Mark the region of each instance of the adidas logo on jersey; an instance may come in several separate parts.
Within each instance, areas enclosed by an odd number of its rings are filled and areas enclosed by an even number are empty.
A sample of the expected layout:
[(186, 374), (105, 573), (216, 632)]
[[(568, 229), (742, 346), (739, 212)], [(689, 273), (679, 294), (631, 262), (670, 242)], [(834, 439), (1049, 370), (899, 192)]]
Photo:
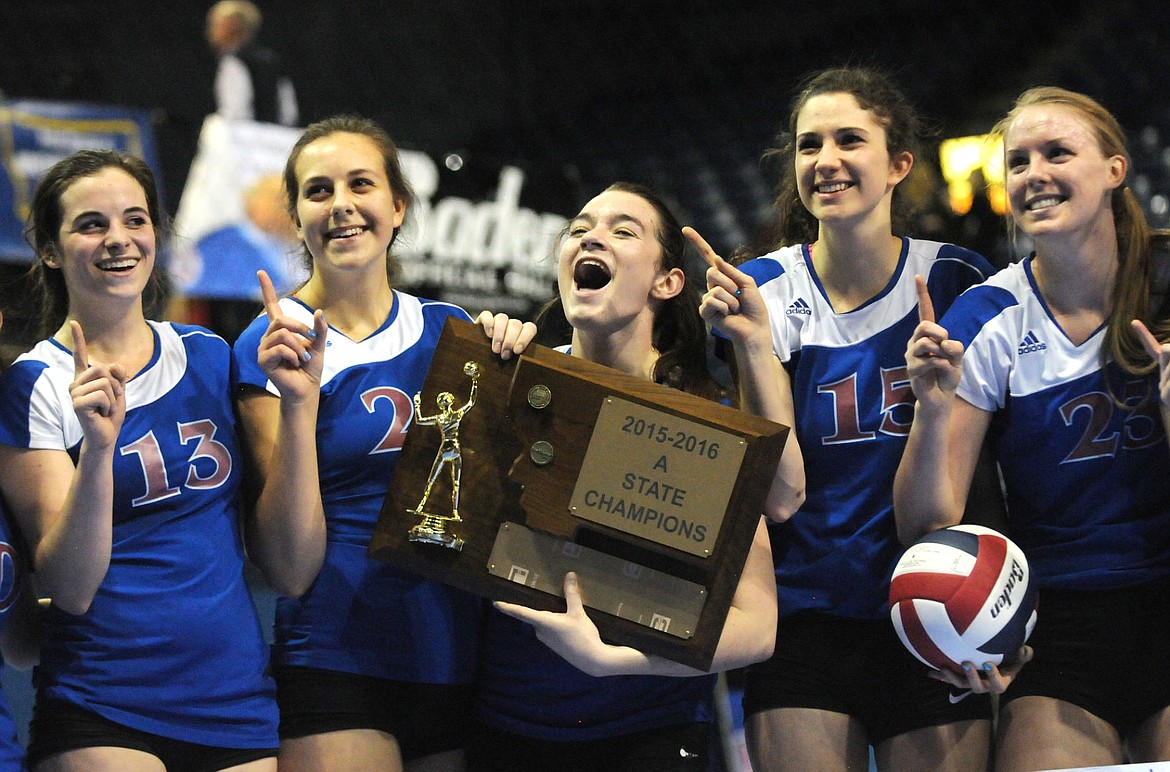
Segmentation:
[(1018, 350), (1019, 355), (1045, 350), (1047, 348), (1046, 344), (1039, 339), (1033, 331), (1029, 330), (1020, 344)]
[(790, 305), (785, 312), (787, 316), (800, 315), (811, 315), (811, 308), (803, 298), (799, 298)]

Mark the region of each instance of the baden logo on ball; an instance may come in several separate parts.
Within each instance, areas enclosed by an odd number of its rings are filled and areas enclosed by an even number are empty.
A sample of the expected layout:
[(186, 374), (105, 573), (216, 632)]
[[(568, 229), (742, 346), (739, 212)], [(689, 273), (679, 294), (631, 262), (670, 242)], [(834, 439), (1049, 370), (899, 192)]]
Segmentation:
[(974, 525), (960, 525), (931, 532), (907, 549), (894, 569), (889, 598), (891, 617), (899, 637), (914, 656), (932, 668), (960, 672), (964, 661), (979, 667), (988, 662), (998, 666), (1014, 657), (1032, 632), (1037, 617), (1037, 595), (1024, 554), (1011, 540), (994, 530)]

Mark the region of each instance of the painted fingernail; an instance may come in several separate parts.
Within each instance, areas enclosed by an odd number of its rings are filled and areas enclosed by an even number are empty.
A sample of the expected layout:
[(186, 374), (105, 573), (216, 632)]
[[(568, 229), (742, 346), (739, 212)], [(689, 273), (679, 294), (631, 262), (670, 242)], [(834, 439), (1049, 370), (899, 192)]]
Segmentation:
[(737, 288), (737, 289), (734, 293), (735, 298), (736, 297), (740, 297), (742, 294), (742, 288)]
[(962, 663), (962, 668), (964, 672), (971, 672), (971, 665), (966, 663)]
[(984, 671), (989, 672), (991, 672), (993, 667), (991, 663), (990, 662), (986, 662), (983, 666)]
[(309, 328), (307, 335), (310, 339), (316, 339), (318, 336), (317, 332), (313, 329)]
[(305, 350), (304, 355), (304, 359), (306, 362), (311, 360), (312, 357), (311, 352)]

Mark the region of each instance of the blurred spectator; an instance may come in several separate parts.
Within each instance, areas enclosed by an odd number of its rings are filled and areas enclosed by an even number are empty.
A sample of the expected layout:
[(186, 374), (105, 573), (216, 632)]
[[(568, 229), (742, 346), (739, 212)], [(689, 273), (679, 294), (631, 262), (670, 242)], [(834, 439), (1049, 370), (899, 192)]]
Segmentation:
[(220, 0), (208, 11), (206, 29), (208, 42), (219, 57), (219, 64), (214, 83), (216, 111), (225, 118), (233, 120), (250, 120), (294, 126), (299, 119), (294, 87), (284, 71), (282, 62), (276, 52), (259, 44), (256, 38), (262, 23), (262, 16), (257, 6), (247, 0)]

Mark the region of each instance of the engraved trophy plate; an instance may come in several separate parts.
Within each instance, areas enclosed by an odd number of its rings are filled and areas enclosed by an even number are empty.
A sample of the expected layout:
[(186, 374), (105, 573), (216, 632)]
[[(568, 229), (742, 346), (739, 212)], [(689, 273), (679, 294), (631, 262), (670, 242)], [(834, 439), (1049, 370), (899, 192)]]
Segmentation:
[(745, 446), (741, 437), (625, 399), (610, 397), (603, 402), (581, 470), (572, 494), (570, 510), (575, 515), (654, 542), (700, 556), (710, 556), (721, 526), (725, 507), (735, 483), (735, 475), (742, 463)]
[(488, 569), (492, 575), (563, 598), (563, 577), (569, 571), (577, 572), (583, 605), (683, 639), (693, 636), (708, 595), (702, 585), (562, 539), (555, 538), (514, 523), (506, 522), (501, 525), (489, 560)]

